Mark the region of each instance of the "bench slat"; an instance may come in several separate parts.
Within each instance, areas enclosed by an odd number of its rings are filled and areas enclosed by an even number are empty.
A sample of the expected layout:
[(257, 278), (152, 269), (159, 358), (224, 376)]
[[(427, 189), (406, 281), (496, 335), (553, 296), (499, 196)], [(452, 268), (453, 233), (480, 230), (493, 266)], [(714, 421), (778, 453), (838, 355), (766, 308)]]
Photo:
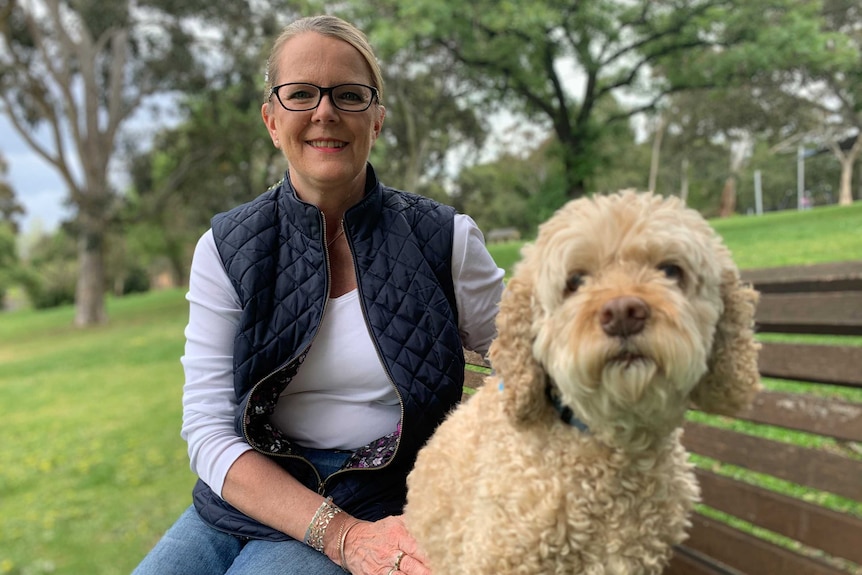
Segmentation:
[(760, 373), (764, 376), (792, 380), (862, 387), (862, 347), (781, 343), (762, 343), (758, 364)]
[(763, 294), (757, 308), (755, 319), (758, 331), (766, 332), (846, 335), (862, 335), (862, 291), (847, 291), (842, 292), (791, 294)]
[(720, 563), (713, 558), (707, 556), (692, 548), (680, 545), (674, 548), (674, 555), (669, 565), (664, 571), (662, 575), (743, 575), (737, 570)]
[(686, 422), (682, 441), (689, 451), (727, 463), (770, 475), (815, 489), (826, 491), (858, 501), (862, 499), (862, 462), (819, 450), (806, 448), (696, 423)]
[(695, 513), (692, 517), (693, 526), (690, 532), (690, 537), (682, 547), (694, 549), (744, 573), (750, 575), (847, 575), (849, 571), (842, 570), (820, 561), (806, 557), (730, 527), (725, 524)]
[(757, 395), (751, 408), (737, 415), (737, 419), (778, 426), (835, 438), (841, 440), (862, 442), (862, 404), (854, 403), (802, 394), (782, 392), (762, 391)]
[(862, 291), (862, 259), (842, 262), (833, 262), (809, 265), (783, 267), (748, 269), (741, 271), (741, 276), (744, 281), (752, 283), (761, 293), (781, 293), (827, 291)]
[(862, 520), (790, 497), (698, 468), (696, 472), (702, 492), (702, 502), (710, 507), (742, 519), (750, 523), (798, 541), (806, 545), (858, 563), (862, 563)]

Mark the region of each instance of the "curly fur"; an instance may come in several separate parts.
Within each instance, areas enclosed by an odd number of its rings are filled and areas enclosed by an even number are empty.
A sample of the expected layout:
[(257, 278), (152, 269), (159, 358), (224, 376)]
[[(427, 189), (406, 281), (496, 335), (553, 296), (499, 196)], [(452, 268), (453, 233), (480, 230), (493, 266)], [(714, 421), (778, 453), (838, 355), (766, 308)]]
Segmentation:
[[(410, 530), (429, 555), (433, 572), (440, 575), (479, 574), (659, 574), (669, 561), (673, 545), (685, 539), (689, 513), (698, 496), (698, 488), (680, 438), (684, 414), (691, 402), (708, 411), (730, 414), (749, 405), (758, 389), (757, 348), (751, 328), (758, 293), (742, 284), (728, 250), (703, 218), (678, 200), (645, 193), (625, 192), (569, 202), (540, 228), (536, 243), (526, 248), (501, 301), (491, 359), (495, 372), (481, 389), (447, 418), (420, 454), (408, 481), (408, 501), (405, 513)], [(601, 325), (608, 303), (636, 297), (649, 314), (637, 333), (607, 333)], [(548, 397), (549, 386), (562, 404), (570, 408), (589, 428), (585, 433), (563, 421)]]

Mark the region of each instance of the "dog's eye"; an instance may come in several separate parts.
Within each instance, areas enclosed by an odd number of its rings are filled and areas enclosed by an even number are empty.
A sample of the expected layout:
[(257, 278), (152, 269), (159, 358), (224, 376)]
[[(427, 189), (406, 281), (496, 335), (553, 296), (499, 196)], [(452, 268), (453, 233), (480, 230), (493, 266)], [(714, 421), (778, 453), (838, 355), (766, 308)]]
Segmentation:
[(682, 268), (676, 264), (668, 263), (663, 263), (658, 266), (658, 270), (664, 273), (667, 278), (675, 281), (679, 283), (683, 283), (684, 275)]
[(585, 276), (582, 272), (577, 272), (572, 274), (567, 278), (565, 288), (567, 295), (575, 292), (583, 285)]

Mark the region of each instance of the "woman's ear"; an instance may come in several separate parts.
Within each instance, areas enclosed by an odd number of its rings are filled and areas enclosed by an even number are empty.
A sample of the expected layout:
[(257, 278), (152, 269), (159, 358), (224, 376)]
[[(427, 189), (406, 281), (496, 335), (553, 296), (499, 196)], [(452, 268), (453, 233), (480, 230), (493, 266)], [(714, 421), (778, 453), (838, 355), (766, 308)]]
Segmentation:
[(272, 102), (263, 102), (261, 109), (261, 115), (264, 123), (271, 138), (272, 143), (277, 149), (280, 145), (275, 118), (273, 111)]
[(377, 106), (379, 113), (373, 124), (372, 129), (373, 132), (372, 137), (372, 143), (376, 142), (382, 129), (383, 124), (385, 119), (386, 111), (385, 107), (381, 105)]

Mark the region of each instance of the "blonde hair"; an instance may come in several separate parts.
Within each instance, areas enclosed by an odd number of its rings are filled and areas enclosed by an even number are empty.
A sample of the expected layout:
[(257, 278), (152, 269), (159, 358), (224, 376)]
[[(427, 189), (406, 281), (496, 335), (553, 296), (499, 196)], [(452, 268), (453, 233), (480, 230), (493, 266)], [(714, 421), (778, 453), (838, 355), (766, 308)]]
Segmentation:
[(271, 88), (277, 84), (278, 71), (278, 60), (284, 44), (294, 37), (307, 32), (313, 32), (328, 37), (339, 39), (353, 46), (365, 60), (371, 74), (371, 84), (378, 90), (378, 103), (383, 103), (383, 82), (382, 73), (372, 48), (365, 34), (353, 25), (335, 16), (327, 15), (321, 15), (299, 19), (284, 27), (274, 42), (267, 63), (266, 69), (264, 99), (269, 100)]

